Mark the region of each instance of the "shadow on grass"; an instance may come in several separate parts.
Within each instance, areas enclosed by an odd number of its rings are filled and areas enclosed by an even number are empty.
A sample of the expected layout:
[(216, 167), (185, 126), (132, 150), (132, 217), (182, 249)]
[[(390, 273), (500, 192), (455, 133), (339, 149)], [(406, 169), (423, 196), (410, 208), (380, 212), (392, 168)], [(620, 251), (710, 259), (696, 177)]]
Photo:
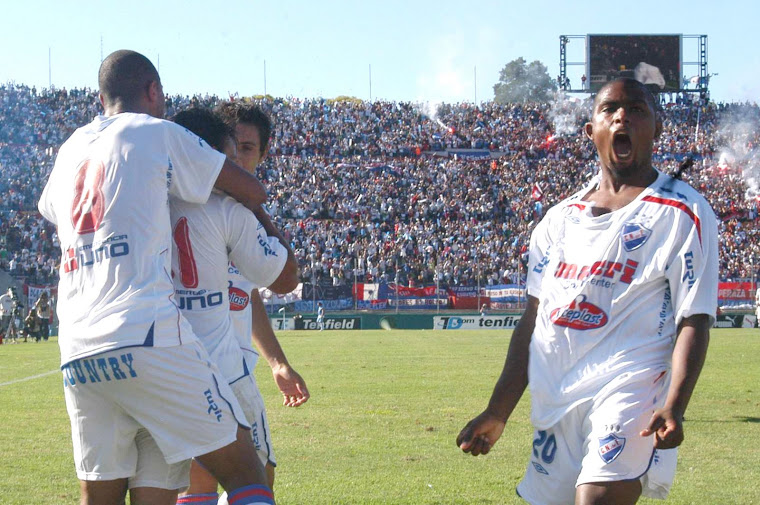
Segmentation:
[(722, 423), (729, 422), (752, 423), (760, 423), (760, 417), (737, 416), (733, 416), (733, 418), (729, 420), (727, 419), (706, 419), (692, 418), (684, 419), (685, 422), (690, 423)]

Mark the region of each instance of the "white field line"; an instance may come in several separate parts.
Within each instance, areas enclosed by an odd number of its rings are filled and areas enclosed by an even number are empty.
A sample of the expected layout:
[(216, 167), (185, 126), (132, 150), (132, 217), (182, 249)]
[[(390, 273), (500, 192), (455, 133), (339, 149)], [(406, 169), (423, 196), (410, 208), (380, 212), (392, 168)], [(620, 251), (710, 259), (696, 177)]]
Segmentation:
[(27, 377), (14, 380), (8, 382), (0, 383), (0, 387), (6, 386), (35, 379), (47, 376), (56, 373), (60, 373), (60, 369), (50, 371), (46, 372), (32, 376)]

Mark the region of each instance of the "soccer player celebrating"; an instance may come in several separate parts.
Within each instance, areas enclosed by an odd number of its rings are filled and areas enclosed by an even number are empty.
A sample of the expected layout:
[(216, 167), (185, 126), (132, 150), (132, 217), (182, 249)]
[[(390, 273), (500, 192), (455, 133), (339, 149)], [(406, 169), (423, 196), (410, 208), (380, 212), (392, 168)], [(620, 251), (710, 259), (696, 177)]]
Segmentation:
[(62, 252), (59, 289), (59, 335), (65, 398), (71, 422), (75, 464), (81, 484), (81, 504), (122, 504), (128, 487), (132, 503), (173, 504), (177, 489), (187, 486), (189, 459), (195, 457), (217, 477), (230, 494), (230, 504), (274, 503), (235, 397), (175, 304), (170, 272), (171, 233), (168, 197), (203, 204), (216, 186), (253, 210), (266, 201), (266, 192), (259, 181), (185, 129), (162, 119), (166, 103), (159, 75), (147, 57), (130, 50), (115, 51), (102, 62), (99, 72), (100, 99), (106, 113), (78, 130), (62, 146), (39, 203), (39, 211), (57, 226)]
[[(304, 380), (291, 366), (274, 333), (259, 292), (259, 286), (240, 274), (239, 268), (230, 264), (230, 310), (235, 332), (252, 375), (258, 359), (257, 348), (269, 363), (275, 381), (283, 396), (283, 405), (297, 407), (308, 401), (310, 396)], [(256, 168), (266, 159), (272, 127), (270, 119), (257, 105), (238, 101), (220, 103), (217, 111), (234, 130), (237, 141), (237, 162), (250, 173), (256, 175)], [(254, 417), (251, 421), (257, 435), (254, 439), (259, 455), (266, 467), (270, 488), (274, 483), (276, 461), (265, 406), (257, 387), (255, 393), (247, 403), (255, 408)], [(262, 219), (270, 220), (265, 214)]]
[(635, 504), (640, 496), (666, 497), (675, 471), (675, 449), (683, 440), (683, 417), (704, 362), (712, 323), (717, 311), (718, 258), (716, 217), (704, 198), (686, 184), (657, 171), (651, 164), (653, 145), (661, 130), (653, 97), (641, 82), (621, 78), (605, 85), (595, 98), (591, 121), (585, 125), (585, 134), (596, 144), (601, 170), (588, 186), (550, 210), (531, 236), (527, 289), (529, 304), (512, 338), (504, 367), (485, 411), (468, 423), (456, 439), (461, 449), (474, 455), (487, 454), (502, 434), (505, 424), (529, 383), (532, 401), (531, 420), (535, 429), (531, 457), (524, 478), (517, 488), (518, 494), (531, 504)]
[[(258, 285), (269, 287), (274, 292), (284, 294), (294, 289), (298, 281), (296, 259), (288, 245), (269, 220), (260, 222), (254, 214), (231, 198), (214, 192), (206, 204), (200, 205), (172, 199), (170, 205), (175, 247), (172, 261), (176, 295), (183, 313), (225, 376), (252, 427), (253, 441), (257, 442), (264, 427), (260, 426), (259, 409), (251, 401), (260, 396), (249, 366), (245, 360), (231, 321), (228, 285), (228, 264), (233, 263), (248, 278)], [(194, 108), (178, 113), (173, 120), (198, 135), (212, 146), (221, 149), (230, 157), (236, 157), (235, 141), (232, 129), (215, 113), (207, 109)], [(217, 482), (199, 466), (193, 464), (188, 492), (178, 500), (178, 504), (217, 505)], [(263, 217), (263, 210), (259, 209), (256, 214)]]

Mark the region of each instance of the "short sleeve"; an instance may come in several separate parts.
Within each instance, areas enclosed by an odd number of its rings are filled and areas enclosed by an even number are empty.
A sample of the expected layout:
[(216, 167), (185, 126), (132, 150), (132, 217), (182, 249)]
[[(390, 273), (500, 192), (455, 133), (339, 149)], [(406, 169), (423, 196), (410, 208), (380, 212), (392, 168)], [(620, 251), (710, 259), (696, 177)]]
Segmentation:
[(268, 287), (278, 278), (284, 267), (287, 260), (287, 250), (276, 237), (269, 237), (264, 228), (252, 212), (230, 198), (226, 198), (225, 205), (229, 209), (225, 212), (228, 217), (226, 234), (228, 238), (229, 258), (239, 271), (241, 275), (257, 286)]
[(199, 137), (183, 127), (164, 120), (166, 142), (169, 155), (169, 193), (179, 199), (193, 203), (206, 203), (227, 156), (211, 147)]
[(547, 266), (550, 259), (551, 249), (551, 244), (549, 236), (549, 218), (550, 214), (548, 214), (536, 227), (531, 235), (529, 250), (529, 259), (526, 286), (526, 293), (531, 296), (538, 297), (540, 293), (541, 283)]
[(684, 318), (698, 314), (707, 314), (711, 320), (711, 325), (715, 321), (717, 310), (718, 280), (718, 240), (717, 221), (713, 212), (706, 203), (695, 206), (697, 213), (681, 211), (680, 222), (676, 228), (681, 246), (669, 260), (666, 273), (671, 291), (673, 310), (677, 326)]

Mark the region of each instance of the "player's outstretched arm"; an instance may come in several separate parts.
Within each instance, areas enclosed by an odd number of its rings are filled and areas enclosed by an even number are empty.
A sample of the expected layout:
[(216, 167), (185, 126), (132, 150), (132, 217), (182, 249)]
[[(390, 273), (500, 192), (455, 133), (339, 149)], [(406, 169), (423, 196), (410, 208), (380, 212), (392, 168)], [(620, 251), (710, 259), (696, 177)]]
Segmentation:
[(262, 183), (253, 175), (249, 173), (232, 161), (226, 159), (214, 185), (214, 187), (226, 193), (253, 212), (267, 201), (267, 195), (266, 190)]
[(293, 407), (298, 407), (307, 401), (310, 395), (304, 380), (290, 365), (281, 346), (271, 326), (265, 307), (257, 290), (253, 289), (250, 297), (252, 312), (252, 339), (256, 347), (266, 359), (271, 367), (274, 379), (283, 396), (283, 405)]
[(702, 369), (705, 359), (709, 342), (709, 336), (710, 318), (705, 314), (698, 314), (683, 319), (678, 329), (678, 335), (672, 357), (672, 377), (665, 405), (653, 413), (652, 418), (647, 428), (641, 431), (641, 436), (650, 436), (654, 434), (654, 448), (667, 449), (676, 447), (684, 441), (683, 422), (683, 417)]
[(537, 298), (529, 296), (526, 310), (512, 335), (504, 367), (502, 372), (495, 386), (486, 410), (470, 421), (463, 429), (457, 437), (456, 442), (460, 449), (473, 455), (487, 454), (500, 437), (502, 433), (507, 420), (518, 403), (528, 384), (528, 365), (529, 345), (535, 325), (539, 302)]

